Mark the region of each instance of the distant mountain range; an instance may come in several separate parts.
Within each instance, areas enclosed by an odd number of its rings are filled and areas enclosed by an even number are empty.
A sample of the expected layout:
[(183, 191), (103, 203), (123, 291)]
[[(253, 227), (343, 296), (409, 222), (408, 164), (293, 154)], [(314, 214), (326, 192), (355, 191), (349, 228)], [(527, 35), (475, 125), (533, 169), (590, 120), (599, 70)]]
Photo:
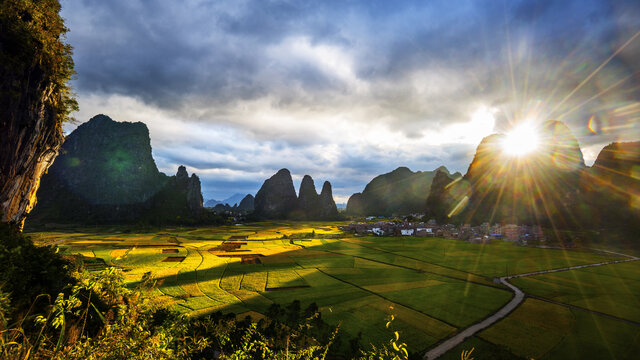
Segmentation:
[[(506, 154), (502, 148), (504, 135), (494, 134), (484, 138), (478, 147), (466, 174), (451, 173), (444, 165), (432, 171), (413, 171), (403, 166), (372, 179), (361, 193), (353, 194), (347, 201), (345, 214), (355, 216), (383, 216), (423, 213), (439, 222), (537, 224), (556, 229), (620, 229), (640, 233), (640, 142), (613, 143), (603, 148), (592, 167), (585, 166), (579, 143), (565, 124), (549, 120), (540, 129), (540, 145), (535, 152), (521, 158)], [(282, 169), (265, 181), (255, 196), (236, 194), (222, 201), (208, 200), (206, 205), (215, 211), (204, 211), (199, 178), (181, 165), (174, 176), (168, 176), (158, 171), (152, 156), (148, 127), (142, 123), (117, 122), (104, 115), (99, 115), (81, 125), (68, 136), (57, 159), (42, 180), (37, 196), (38, 202), (27, 223), (90, 223), (151, 221), (162, 223), (195, 221), (215, 212), (230, 211), (254, 212), (256, 218), (312, 220), (332, 220), (340, 218), (329, 181), (324, 183), (319, 194), (311, 177), (305, 174), (297, 195), (288, 169)]]
[(211, 208), (216, 212), (226, 212), (230, 211), (235, 212), (241, 212), (245, 214), (254, 211), (254, 205), (255, 199), (252, 194), (247, 194), (240, 202), (235, 204), (232, 206), (227, 203), (218, 203)]
[(364, 216), (368, 215), (381, 216), (400, 215), (414, 213), (424, 213), (425, 203), (434, 177), (437, 171), (456, 177), (462, 176), (458, 173), (451, 175), (446, 167), (442, 166), (432, 171), (422, 171), (414, 172), (406, 167), (399, 167), (391, 172), (377, 176), (368, 183), (362, 193), (353, 194), (348, 201), (346, 209), (346, 214)]
[(223, 204), (223, 205), (227, 204), (231, 206), (232, 207), (235, 205), (239, 205), (242, 200), (247, 196), (247, 194), (243, 194), (237, 193), (221, 201), (215, 200), (216, 199), (211, 199), (207, 200), (204, 204), (205, 207), (214, 207), (219, 204)]

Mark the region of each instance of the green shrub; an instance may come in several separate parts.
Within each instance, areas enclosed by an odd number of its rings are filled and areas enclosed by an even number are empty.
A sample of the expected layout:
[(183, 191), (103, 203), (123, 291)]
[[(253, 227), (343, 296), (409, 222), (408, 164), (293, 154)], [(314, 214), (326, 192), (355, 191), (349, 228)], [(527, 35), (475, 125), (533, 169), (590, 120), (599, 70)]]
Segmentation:
[(13, 306), (19, 310), (31, 305), (34, 299), (41, 294), (46, 294), (54, 297), (69, 284), (73, 283), (70, 273), (71, 264), (56, 253), (52, 247), (36, 247), (29, 238), (19, 233), (15, 227), (2, 223), (0, 227), (0, 288), (11, 296)]

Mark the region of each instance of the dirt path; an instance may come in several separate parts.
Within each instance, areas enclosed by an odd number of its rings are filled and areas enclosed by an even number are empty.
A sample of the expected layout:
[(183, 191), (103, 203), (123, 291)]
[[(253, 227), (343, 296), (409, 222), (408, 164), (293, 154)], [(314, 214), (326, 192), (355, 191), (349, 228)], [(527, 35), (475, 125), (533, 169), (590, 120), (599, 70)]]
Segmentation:
[(438, 344), (437, 346), (426, 352), (423, 358), (426, 360), (431, 360), (436, 359), (463, 342), (466, 339), (487, 328), (505, 317), (515, 309), (524, 299), (525, 293), (515, 286), (508, 282), (509, 279), (571, 270), (592, 267), (621, 263), (640, 260), (640, 258), (608, 251), (598, 250), (605, 252), (628, 257), (628, 259), (581, 265), (557, 269), (545, 270), (508, 276), (499, 278), (499, 282), (510, 288), (514, 292), (514, 297), (503, 307), (493, 314), (481, 321), (470, 326), (451, 337)]

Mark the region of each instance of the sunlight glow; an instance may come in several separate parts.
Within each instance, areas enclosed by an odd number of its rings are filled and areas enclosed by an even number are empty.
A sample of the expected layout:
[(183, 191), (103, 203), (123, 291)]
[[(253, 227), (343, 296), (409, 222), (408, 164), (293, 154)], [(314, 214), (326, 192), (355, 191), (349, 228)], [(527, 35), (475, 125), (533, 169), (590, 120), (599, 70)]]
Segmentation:
[(529, 124), (524, 124), (515, 128), (507, 133), (502, 145), (503, 150), (506, 154), (514, 156), (520, 156), (525, 155), (535, 150), (538, 146), (538, 136), (534, 127)]

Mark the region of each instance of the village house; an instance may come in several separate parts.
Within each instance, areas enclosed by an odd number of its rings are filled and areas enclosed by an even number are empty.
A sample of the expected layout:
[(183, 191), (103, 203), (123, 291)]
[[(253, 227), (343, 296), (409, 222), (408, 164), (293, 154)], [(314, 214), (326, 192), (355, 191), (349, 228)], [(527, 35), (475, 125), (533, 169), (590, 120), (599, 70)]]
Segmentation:
[(520, 230), (518, 226), (519, 225), (512, 224), (508, 224), (503, 227), (503, 232), (504, 240), (509, 241), (518, 241), (520, 236)]
[(341, 226), (340, 230), (353, 232), (356, 235), (397, 236), (434, 237), (441, 237), (451, 239), (458, 239), (468, 241), (474, 243), (487, 243), (492, 239), (500, 239), (506, 241), (517, 242), (523, 245), (527, 245), (532, 241), (545, 242), (544, 232), (541, 226), (537, 225), (532, 226), (511, 224), (502, 225), (498, 224), (491, 225), (486, 222), (478, 226), (472, 226), (469, 224), (458, 226), (452, 224), (440, 225), (434, 224), (434, 221), (425, 222), (411, 222), (406, 220), (403, 222), (379, 221), (374, 223), (370, 222), (351, 223), (347, 226)]
[(425, 228), (427, 227), (420, 227), (416, 228), (415, 236), (421, 237), (425, 237), (429, 236), (432, 237), (436, 235), (433, 228), (431, 227)]
[(415, 231), (414, 229), (401, 229), (401, 235), (404, 236), (413, 236)]

